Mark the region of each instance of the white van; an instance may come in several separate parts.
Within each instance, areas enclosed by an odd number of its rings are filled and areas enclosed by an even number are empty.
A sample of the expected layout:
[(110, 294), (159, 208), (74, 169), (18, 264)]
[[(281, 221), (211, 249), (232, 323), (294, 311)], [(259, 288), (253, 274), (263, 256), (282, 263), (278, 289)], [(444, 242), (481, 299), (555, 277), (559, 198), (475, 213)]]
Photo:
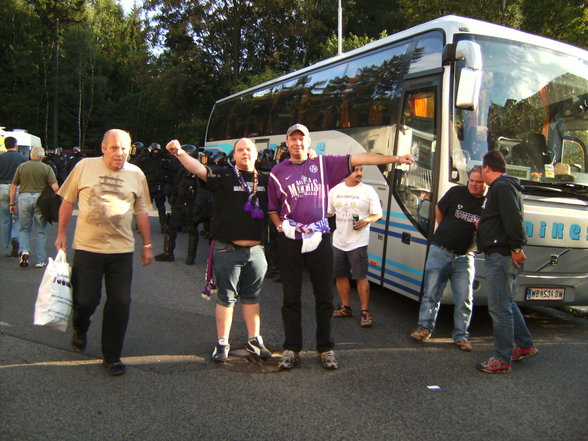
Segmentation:
[(0, 128), (0, 144), (0, 153), (6, 151), (4, 144), (4, 139), (8, 137), (12, 137), (16, 138), (18, 145), (18, 151), (24, 156), (28, 159), (32, 147), (42, 147), (42, 143), (40, 138), (27, 132), (26, 130), (22, 129), (15, 129), (12, 131), (5, 131), (4, 128)]

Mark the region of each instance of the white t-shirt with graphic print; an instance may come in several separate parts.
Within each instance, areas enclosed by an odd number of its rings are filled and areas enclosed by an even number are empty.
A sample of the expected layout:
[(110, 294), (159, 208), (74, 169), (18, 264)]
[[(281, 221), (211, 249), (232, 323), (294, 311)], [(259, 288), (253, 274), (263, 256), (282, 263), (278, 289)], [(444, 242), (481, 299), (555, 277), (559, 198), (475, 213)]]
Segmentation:
[(328, 213), (334, 213), (336, 216), (336, 223), (337, 227), (333, 235), (333, 246), (343, 251), (349, 251), (360, 247), (367, 246), (369, 241), (370, 224), (360, 230), (353, 229), (353, 216), (356, 215), (360, 220), (374, 214), (382, 214), (382, 208), (377, 194), (373, 187), (363, 183), (351, 187), (342, 182), (333, 188), (329, 193)]

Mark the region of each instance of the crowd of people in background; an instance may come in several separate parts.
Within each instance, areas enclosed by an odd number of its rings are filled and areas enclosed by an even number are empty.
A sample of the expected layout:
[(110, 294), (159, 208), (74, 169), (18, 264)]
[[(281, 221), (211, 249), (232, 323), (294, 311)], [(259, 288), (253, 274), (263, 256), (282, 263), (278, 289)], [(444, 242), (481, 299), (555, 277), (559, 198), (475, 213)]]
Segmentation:
[[(335, 156), (318, 156), (311, 148), (310, 132), (303, 124), (295, 124), (287, 130), (286, 141), (276, 148), (258, 151), (252, 139), (238, 140), (232, 153), (212, 152), (173, 140), (163, 149), (159, 143), (131, 143), (129, 134), (118, 129), (106, 132), (102, 145), (103, 157), (86, 161), (79, 146), (67, 153), (60, 147), (46, 154), (42, 147), (32, 147), (29, 160), (19, 153), (15, 138), (5, 138), (7, 152), (0, 156), (0, 230), (2, 251), (6, 257), (19, 257), (19, 266), (27, 268), (32, 254), (36, 269), (47, 265), (46, 238), (47, 218), (39, 202), (44, 191), (62, 196), (56, 249), (68, 247), (65, 230), (76, 203), (80, 204), (74, 247), (74, 334), (71, 341), (75, 351), (84, 352), (90, 319), (99, 302), (102, 277), (106, 279), (107, 293), (118, 306), (105, 312), (103, 338), (104, 366), (111, 375), (122, 375), (126, 369), (120, 359), (129, 311), (133, 250), (132, 213), (143, 238), (142, 261), (175, 262), (176, 241), (181, 231), (189, 236), (185, 264), (194, 264), (200, 235), (207, 239), (209, 279), (216, 291), (216, 320), (218, 339), (211, 354), (214, 361), (227, 362), (230, 350), (229, 337), (235, 303), (240, 300), (248, 333), (247, 350), (265, 360), (273, 356), (260, 335), (260, 289), (265, 277), (283, 284), (282, 314), (285, 338), (278, 366), (286, 371), (297, 366), (302, 346), (301, 295), (303, 267), (308, 270), (315, 299), (316, 341), (319, 362), (325, 369), (337, 369), (330, 319), (352, 316), (349, 279), (355, 279), (361, 306), (360, 325), (368, 328), (374, 320), (368, 308), (367, 251), (370, 224), (379, 220), (383, 212), (374, 189), (362, 183), (362, 165), (412, 164), (412, 157), (365, 153)], [(519, 309), (512, 299), (512, 289), (525, 260), (520, 188), (514, 178), (507, 177), (504, 158), (494, 150), (484, 155), (483, 164), (471, 170), (468, 185), (451, 188), (438, 202), (435, 208), (437, 225), (425, 269), (424, 290), (417, 327), (410, 335), (416, 341), (427, 341), (434, 330), (441, 297), (450, 280), (455, 304), (453, 341), (460, 350), (472, 351), (468, 328), (473, 310), (474, 249), (486, 254), (486, 272), (501, 283), (489, 284), (489, 311), (493, 320), (496, 348), (492, 357), (477, 366), (480, 371), (490, 373), (511, 372), (511, 362), (534, 356), (537, 352)], [(93, 193), (113, 182), (102, 182), (104, 173), (134, 190), (119, 197), (131, 204), (123, 226), (108, 215), (110, 204), (95, 206), (97, 194), (88, 195), (78, 182), (90, 182)], [(164, 236), (161, 253), (154, 255), (147, 214), (155, 205), (160, 229)], [(91, 230), (111, 225), (111, 241), (89, 240)], [(118, 265), (125, 273), (112, 273), (113, 253), (121, 259)], [(342, 303), (336, 310), (332, 304), (335, 285)], [(34, 227), (35, 248), (29, 239)], [(328, 221), (335, 214), (336, 223)]]

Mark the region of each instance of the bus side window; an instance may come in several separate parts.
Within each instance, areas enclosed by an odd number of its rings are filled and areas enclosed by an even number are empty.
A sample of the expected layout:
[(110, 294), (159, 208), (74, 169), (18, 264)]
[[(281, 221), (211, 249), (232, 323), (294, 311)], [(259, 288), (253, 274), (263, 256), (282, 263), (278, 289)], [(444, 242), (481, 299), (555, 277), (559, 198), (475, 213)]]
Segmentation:
[(397, 197), (407, 215), (425, 236), (428, 234), (430, 223), (436, 143), (436, 88), (429, 87), (406, 93), (402, 111), (403, 116), (398, 134), (397, 154), (402, 155), (410, 153), (416, 161), (412, 166), (404, 165), (397, 165), (395, 191)]

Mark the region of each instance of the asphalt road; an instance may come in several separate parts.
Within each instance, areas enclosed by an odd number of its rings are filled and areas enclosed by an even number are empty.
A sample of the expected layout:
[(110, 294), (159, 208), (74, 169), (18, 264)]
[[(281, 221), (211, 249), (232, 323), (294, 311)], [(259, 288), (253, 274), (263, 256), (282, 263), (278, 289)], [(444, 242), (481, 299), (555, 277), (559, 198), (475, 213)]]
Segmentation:
[[(474, 364), (492, 354), (491, 324), (486, 308), (476, 308), (471, 328), (474, 351), (463, 353), (451, 344), (452, 307), (442, 308), (437, 329), (429, 343), (415, 343), (408, 337), (417, 320), (418, 304), (373, 287), (371, 309), (376, 320), (372, 328), (362, 330), (356, 317), (333, 321), (339, 370), (330, 372), (319, 367), (314, 349), (313, 301), (307, 277), (304, 286), (305, 349), (300, 367), (290, 372), (277, 372), (275, 360), (260, 362), (246, 358), (242, 350), (247, 334), (238, 308), (231, 338), (234, 351), (230, 362), (219, 366), (209, 359), (215, 339), (214, 304), (201, 298), (206, 250), (205, 241), (201, 241), (196, 266), (185, 266), (186, 239), (181, 234), (175, 263), (158, 263), (143, 268), (136, 254), (132, 311), (123, 357), (129, 368), (125, 376), (111, 378), (100, 368), (100, 313), (90, 331), (87, 355), (75, 354), (69, 347), (70, 329), (65, 333), (32, 325), (34, 305), (43, 270), (18, 267), (17, 259), (0, 257), (0, 440), (89, 440), (478, 440), (586, 440), (588, 431), (588, 320), (549, 308), (526, 308), (524, 312), (540, 352), (537, 357), (516, 363), (508, 375), (490, 375), (477, 372)], [(270, 349), (279, 350), (283, 337), (280, 312), (281, 285), (267, 280), (262, 293), (262, 333)], [(162, 238), (154, 228), (155, 251), (161, 251)], [(49, 244), (54, 240), (55, 226), (50, 227)], [(355, 295), (353, 307), (359, 306)]]

